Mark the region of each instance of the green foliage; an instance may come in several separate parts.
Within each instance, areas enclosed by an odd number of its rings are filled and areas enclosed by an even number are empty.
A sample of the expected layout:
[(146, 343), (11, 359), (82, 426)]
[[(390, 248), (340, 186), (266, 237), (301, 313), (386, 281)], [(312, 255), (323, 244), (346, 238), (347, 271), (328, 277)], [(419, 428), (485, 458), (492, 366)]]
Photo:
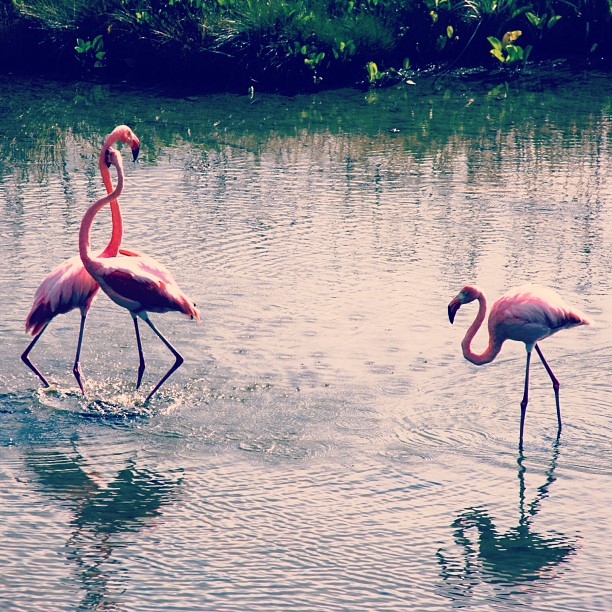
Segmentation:
[(378, 67), (375, 62), (371, 61), (366, 64), (366, 68), (368, 75), (368, 80), (371, 85), (375, 83), (383, 77), (383, 73), (378, 70)]
[(505, 33), (501, 41), (495, 37), (491, 36), (487, 37), (487, 39), (491, 45), (490, 53), (499, 60), (501, 64), (508, 66), (514, 65), (520, 62), (524, 64), (527, 60), (532, 48), (529, 44), (524, 48), (518, 45), (514, 44), (514, 41), (521, 36), (522, 32), (519, 30)]
[(463, 0), (463, 12), (468, 18), (481, 19), (485, 18), (494, 19), (496, 23), (502, 23), (507, 22), (530, 9), (531, 3), (527, 2), (523, 3), (518, 0)]
[(300, 45), (300, 42), (295, 42), (292, 50), (290, 50), (295, 56), (302, 57), (304, 65), (312, 71), (314, 84), (320, 82), (321, 78), (317, 72), (325, 58), (325, 52), (317, 50), (316, 46), (307, 44)]
[(555, 14), (553, 7), (549, 7), (549, 10), (544, 12), (540, 15), (538, 15), (531, 11), (526, 11), (525, 16), (529, 23), (538, 32), (540, 41), (544, 36), (545, 32), (549, 30), (562, 19), (562, 15)]
[(551, 15), (549, 18), (546, 12), (541, 16), (536, 15), (530, 11), (527, 11), (525, 14), (528, 20), (533, 26), (542, 31), (545, 27), (550, 29), (563, 17), (560, 15)]
[(330, 17), (323, 4), (312, 3), (310, 11), (296, 12), (286, 24), (282, 34), (288, 38), (287, 51), (290, 56), (301, 58), (305, 66), (311, 70), (315, 84), (321, 82), (323, 75), (344, 64), (350, 63), (355, 59), (370, 56), (374, 53), (391, 49), (394, 44), (393, 29), (374, 13), (379, 10), (379, 0), (369, 0), (358, 5), (354, 2), (341, 1), (328, 5), (333, 17)]
[[(469, 20), (475, 20), (480, 24), (485, 23), (489, 32), (493, 29), (500, 31), (508, 30), (501, 41), (495, 36), (486, 36), (491, 46), (490, 52), (503, 66), (515, 66), (526, 62), (532, 50), (532, 45), (521, 46), (513, 42), (520, 35), (522, 31), (508, 28), (516, 28), (521, 22), (534, 30), (538, 45), (541, 46), (546, 33), (550, 30), (563, 18), (562, 11), (572, 13), (576, 16), (581, 14), (580, 5), (589, 0), (462, 0), (462, 14)], [(534, 42), (533, 34), (529, 39)], [(587, 33), (589, 28), (587, 23), (586, 29)]]
[(384, 71), (380, 71), (376, 63), (372, 61), (367, 62), (365, 66), (370, 87), (387, 83), (399, 82), (414, 85), (412, 78), (415, 72), (410, 69), (410, 60), (406, 57), (403, 61), (402, 67), (398, 69), (392, 67)]
[[(31, 55), (34, 66), (41, 47), (54, 51), (45, 57), (62, 65), (74, 51), (81, 65), (88, 70), (108, 65), (109, 72), (120, 70), (148, 71), (152, 77), (200, 77), (201, 81), (235, 78), (243, 83), (284, 82), (336, 84), (350, 79), (377, 85), (409, 79), (412, 73), (407, 67), (395, 68), (408, 56), (416, 67), (484, 64), (489, 52), (503, 67), (518, 67), (529, 58), (533, 45), (540, 56), (575, 54), (579, 43), (586, 54), (597, 48), (602, 56), (612, 45), (609, 33), (612, 22), (612, 0), (99, 0), (10, 0), (11, 11), (5, 11), (5, 32), (27, 33), (0, 40), (0, 52), (13, 53), (7, 64)], [(504, 40), (503, 32), (514, 32), (525, 29), (526, 45)], [(75, 32), (80, 35), (74, 47)]]
[(75, 49), (78, 58), (82, 64), (86, 69), (103, 67), (106, 54), (104, 47), (103, 39), (102, 35), (98, 35), (92, 40), (84, 40), (81, 38), (77, 38), (77, 42)]

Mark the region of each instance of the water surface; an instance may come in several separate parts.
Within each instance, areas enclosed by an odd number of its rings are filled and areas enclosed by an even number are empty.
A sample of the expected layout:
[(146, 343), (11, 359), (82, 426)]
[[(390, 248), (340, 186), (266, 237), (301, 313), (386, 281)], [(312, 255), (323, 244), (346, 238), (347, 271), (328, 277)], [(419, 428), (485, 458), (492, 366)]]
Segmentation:
[[(526, 75), (506, 88), (476, 79), (445, 79), (373, 92), (342, 90), (306, 96), (238, 95), (178, 97), (151, 90), (3, 78), (0, 82), (0, 256), (1, 337), (0, 370), (0, 502), (1, 506), (0, 607), (13, 610), (445, 610), (454, 609), (610, 610), (610, 543), (610, 319), (612, 222), (610, 181), (612, 93), (607, 74), (557, 69)], [(81, 398), (71, 373), (79, 322), (76, 311), (54, 320), (30, 356), (53, 383), (46, 391), (18, 358), (28, 342), (22, 325), (38, 283), (53, 266), (76, 253), (78, 228), (85, 207), (104, 193), (97, 169), (97, 151), (105, 135), (118, 123), (129, 123), (141, 139), (141, 161), (127, 164), (123, 205), (126, 244), (164, 262), (202, 310), (202, 325), (173, 314), (151, 316), (186, 360), (148, 407), (141, 401), (173, 360), (149, 329), (142, 330), (147, 366), (142, 391), (135, 391), (137, 358), (131, 318), (102, 295), (89, 313), (81, 362), (88, 398)], [(523, 346), (509, 342), (495, 362), (479, 369), (461, 358), (460, 342), (476, 310), (465, 306), (451, 327), (445, 306), (466, 282), (479, 283), (491, 298), (526, 280), (551, 286), (594, 319), (596, 325), (559, 333), (541, 345), (560, 382), (564, 430), (557, 444), (553, 389), (535, 357), (523, 455), (516, 449), (525, 354)], [(93, 240), (102, 247), (110, 232), (107, 214), (99, 213)]]

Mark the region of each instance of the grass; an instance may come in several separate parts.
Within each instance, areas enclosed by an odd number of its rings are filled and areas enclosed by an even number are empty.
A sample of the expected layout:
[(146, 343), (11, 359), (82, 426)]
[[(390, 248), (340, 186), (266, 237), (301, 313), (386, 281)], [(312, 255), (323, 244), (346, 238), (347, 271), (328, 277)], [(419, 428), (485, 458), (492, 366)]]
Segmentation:
[[(10, 0), (0, 8), (0, 69), (47, 70), (160, 80), (187, 80), (204, 88), (243, 88), (255, 84), (262, 88), (305, 89), (314, 87), (386, 81), (379, 76), (406, 79), (408, 68), (484, 65), (493, 68), (518, 69), (503, 62), (506, 52), (491, 55), (490, 37), (502, 40), (507, 31), (522, 33), (513, 46), (530, 47), (531, 58), (576, 57), (583, 59), (609, 58), (612, 45), (612, 0), (100, 0), (94, 3), (84, 0)], [(86, 43), (75, 49), (77, 38)], [(91, 50), (96, 39), (98, 55)]]

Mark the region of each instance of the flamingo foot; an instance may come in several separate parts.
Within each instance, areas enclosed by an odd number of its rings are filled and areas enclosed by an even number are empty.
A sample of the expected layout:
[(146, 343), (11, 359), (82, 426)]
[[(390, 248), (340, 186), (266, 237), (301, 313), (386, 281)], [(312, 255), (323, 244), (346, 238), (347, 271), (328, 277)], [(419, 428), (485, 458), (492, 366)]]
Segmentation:
[(73, 369), (73, 373), (76, 380), (83, 395), (84, 396), (85, 396), (85, 392), (81, 377), (81, 376), (79, 364), (78, 362), (74, 365)]

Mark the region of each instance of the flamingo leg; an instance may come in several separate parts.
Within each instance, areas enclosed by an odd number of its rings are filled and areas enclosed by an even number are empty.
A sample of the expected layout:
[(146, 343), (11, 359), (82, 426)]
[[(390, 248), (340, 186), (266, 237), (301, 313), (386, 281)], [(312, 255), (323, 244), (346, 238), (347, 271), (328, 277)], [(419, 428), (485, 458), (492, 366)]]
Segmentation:
[(135, 333), (139, 355), (139, 363), (138, 376), (137, 380), (136, 389), (139, 389), (145, 369), (145, 363), (138, 324), (137, 316), (132, 315), (135, 329)]
[(86, 318), (86, 313), (82, 312), (81, 315), (81, 319), (79, 335), (78, 340), (77, 347), (73, 369), (73, 373), (75, 377), (83, 395), (85, 395), (85, 391), (82, 383), (79, 364), (80, 362), (80, 355), (85, 324)]
[(526, 409), (528, 402), (529, 371), (530, 367), (531, 349), (527, 348), (526, 368), (525, 377), (524, 395), (520, 405), (521, 407), (520, 433), (519, 442), (519, 450), (522, 451), (523, 449), (523, 437), (525, 417), (526, 413)]
[(45, 387), (49, 387), (50, 386), (48, 382), (43, 375), (32, 363), (29, 359), (28, 356), (30, 352), (34, 347), (39, 339), (42, 335), (48, 326), (48, 322), (40, 332), (36, 335), (28, 346), (22, 354), (21, 359), (39, 378), (42, 382)]
[(160, 339), (173, 354), (176, 360), (172, 367), (168, 371), (161, 379), (145, 399), (145, 404), (148, 403), (151, 398), (155, 393), (176, 369), (180, 367), (184, 360), (183, 358), (170, 343), (155, 327), (148, 317), (143, 317), (146, 322)]
[(547, 362), (544, 357), (538, 345), (539, 344), (535, 344), (535, 348), (546, 370), (550, 377), (552, 382), (555, 395), (557, 415), (558, 421), (558, 433), (557, 438), (560, 435), (562, 427), (560, 408), (559, 392), (560, 384), (558, 380), (555, 376)]

